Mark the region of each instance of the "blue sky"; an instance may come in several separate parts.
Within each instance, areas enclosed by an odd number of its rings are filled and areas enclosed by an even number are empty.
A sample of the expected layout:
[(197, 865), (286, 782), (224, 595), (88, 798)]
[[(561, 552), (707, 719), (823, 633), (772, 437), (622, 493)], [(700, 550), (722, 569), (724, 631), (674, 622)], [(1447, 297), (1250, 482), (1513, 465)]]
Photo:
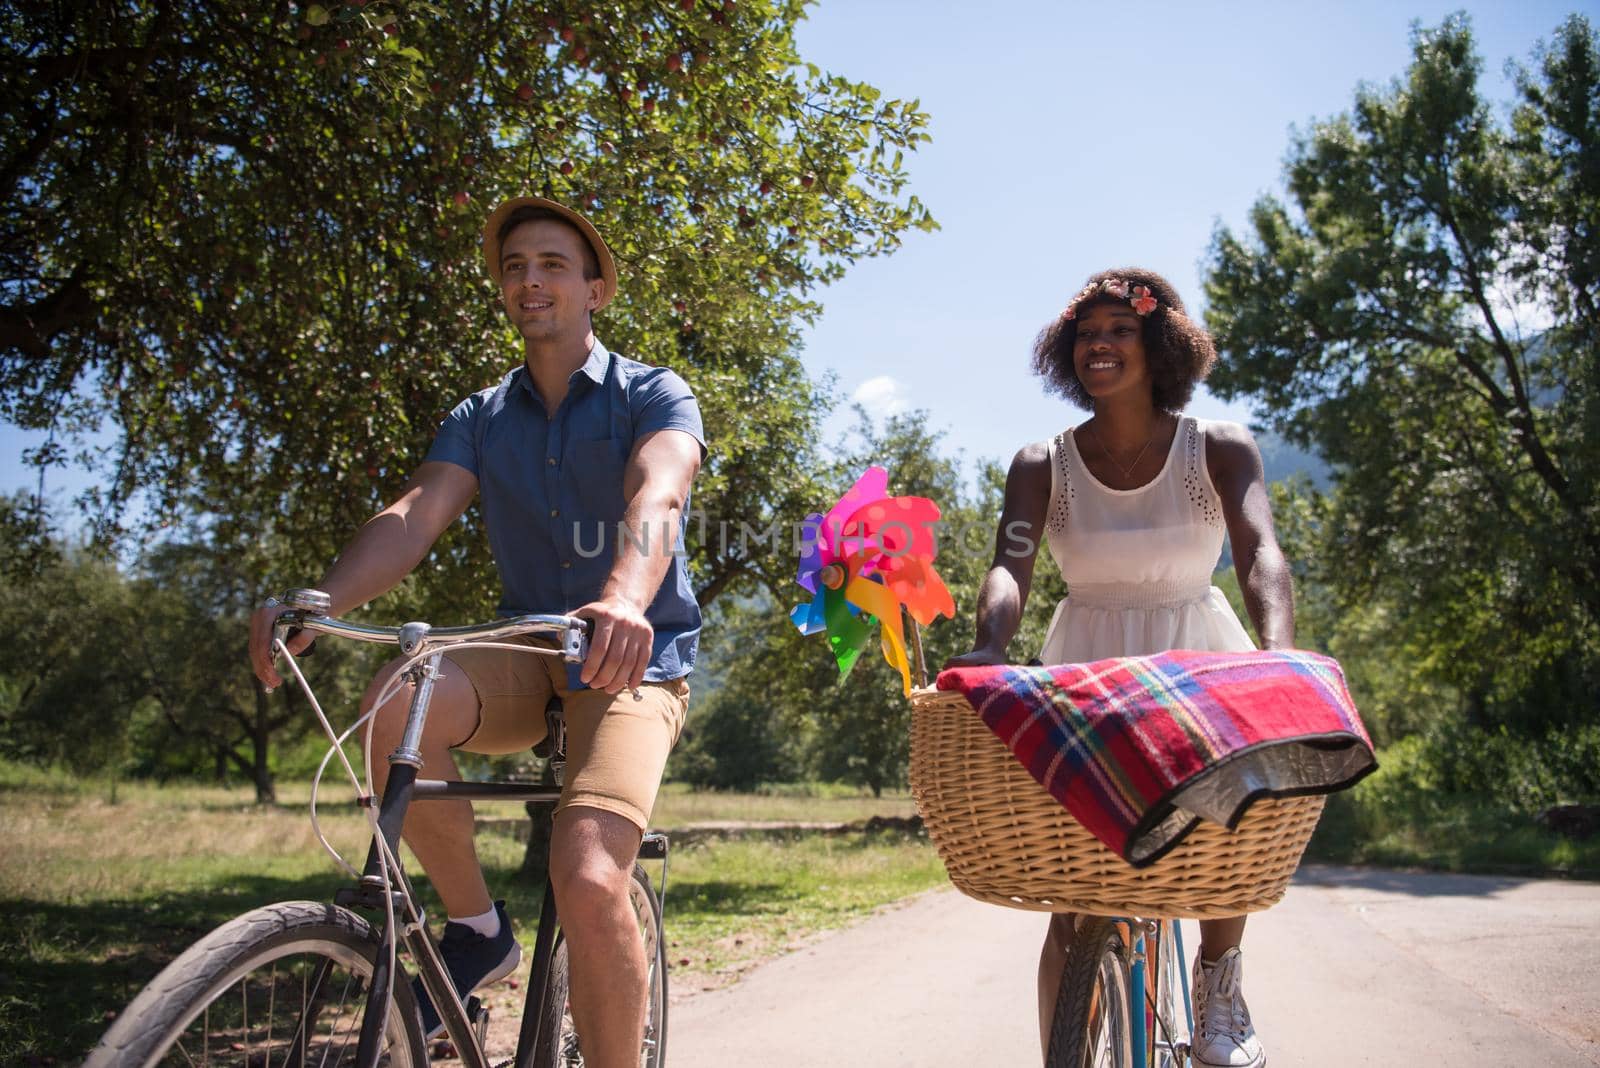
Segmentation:
[[(1597, 14), (1593, 3), (1291, 3), (1155, 2), (1138, 5), (1055, 2), (960, 4), (921, 0), (821, 0), (798, 30), (802, 57), (836, 73), (873, 83), (892, 97), (917, 98), (931, 115), (932, 142), (908, 159), (912, 190), (928, 204), (943, 229), (910, 236), (899, 253), (860, 264), (821, 295), (826, 311), (806, 336), (805, 362), (814, 373), (835, 373), (841, 390), (879, 412), (920, 408), (966, 457), (1006, 460), (1024, 443), (1045, 438), (1082, 417), (1063, 401), (1044, 395), (1027, 370), (1030, 341), (1090, 272), (1137, 263), (1169, 276), (1196, 315), (1200, 310), (1200, 263), (1218, 222), (1238, 230), (1255, 198), (1278, 189), (1291, 129), (1348, 109), (1358, 82), (1386, 83), (1406, 69), (1411, 21), (1433, 25), (1460, 8), (1471, 16), (1491, 100), (1510, 100), (1505, 61), (1521, 60), (1573, 10)], [(39, 439), (0, 425), (0, 490), (33, 489), (37, 479), (20, 454)], [(1248, 420), (1248, 409), (1200, 395), (1191, 409), (1202, 416)], [(84, 488), (78, 472), (51, 472), (47, 486), (57, 498)]]
[[(1202, 259), (1218, 222), (1240, 231), (1257, 196), (1277, 191), (1292, 128), (1348, 110), (1359, 82), (1386, 83), (1406, 70), (1412, 20), (1435, 26), (1454, 10), (1467, 10), (1484, 64), (1481, 88), (1491, 100), (1510, 100), (1505, 61), (1521, 60), (1573, 10), (1595, 15), (1595, 5), (1540, 3), (1191, 3), (1099, 4), (1071, 2), (960, 4), (907, 0), (822, 1), (798, 35), (803, 56), (838, 74), (871, 82), (893, 97), (917, 97), (930, 115), (933, 140), (910, 159), (913, 188), (943, 226), (937, 233), (911, 235), (897, 254), (860, 264), (822, 295), (826, 312), (807, 336), (805, 360), (814, 373), (834, 371), (842, 391), (878, 410), (920, 408), (966, 456), (1008, 460), (1020, 445), (1052, 435), (1085, 417), (1062, 400), (1044, 395), (1026, 367), (1033, 338), (1093, 271), (1136, 263), (1166, 275), (1198, 316)], [(1200, 395), (1190, 409), (1201, 416), (1249, 421), (1249, 409)]]

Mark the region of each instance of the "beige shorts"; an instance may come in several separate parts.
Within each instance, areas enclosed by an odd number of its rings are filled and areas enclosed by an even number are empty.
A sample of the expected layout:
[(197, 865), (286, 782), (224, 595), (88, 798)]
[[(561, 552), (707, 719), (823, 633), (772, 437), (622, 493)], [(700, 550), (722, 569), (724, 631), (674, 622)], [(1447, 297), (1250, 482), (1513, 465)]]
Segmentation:
[(567, 687), (566, 663), (555, 656), (488, 649), (468, 649), (446, 654), (446, 672), (453, 664), (471, 682), (479, 702), (478, 728), (452, 747), (487, 755), (519, 752), (543, 740), (546, 734), (545, 709), (552, 695), (562, 699), (567, 730), (567, 768), (556, 814), (574, 806), (595, 808), (626, 817), (643, 831), (647, 826), (668, 756), (684, 725), (690, 692), (687, 678), (642, 684), (639, 699), (626, 690), (614, 695), (595, 689)]

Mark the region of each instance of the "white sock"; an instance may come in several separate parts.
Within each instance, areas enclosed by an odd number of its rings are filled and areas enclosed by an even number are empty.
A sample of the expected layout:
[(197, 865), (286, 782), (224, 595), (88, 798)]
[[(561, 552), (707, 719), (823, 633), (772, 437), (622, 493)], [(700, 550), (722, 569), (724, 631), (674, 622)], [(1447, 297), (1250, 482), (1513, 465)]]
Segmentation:
[(474, 916), (465, 918), (449, 917), (449, 922), (460, 924), (468, 926), (487, 938), (493, 938), (497, 936), (500, 930), (501, 924), (497, 909), (492, 906), (487, 912)]

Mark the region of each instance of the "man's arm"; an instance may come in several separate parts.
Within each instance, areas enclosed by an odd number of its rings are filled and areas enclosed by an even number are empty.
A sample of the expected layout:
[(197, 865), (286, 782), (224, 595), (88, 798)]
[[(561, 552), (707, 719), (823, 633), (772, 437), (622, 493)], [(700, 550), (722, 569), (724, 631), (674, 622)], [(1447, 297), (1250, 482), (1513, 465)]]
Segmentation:
[(1240, 588), (1263, 649), (1285, 649), (1294, 647), (1293, 587), (1289, 567), (1275, 537), (1261, 456), (1247, 428), (1231, 423), (1210, 424), (1206, 430), (1207, 466), (1221, 502)]
[[(341, 615), (391, 590), (420, 562), (440, 535), (466, 510), (478, 488), (477, 477), (455, 463), (424, 462), (403, 489), (398, 499), (367, 521), (343, 549), (318, 586), (331, 597), (330, 615)], [(282, 682), (274, 668), (271, 647), (272, 625), (285, 609), (278, 604), (260, 608), (251, 620), (250, 655), (255, 674), (269, 690)], [(303, 633), (289, 643), (290, 652), (300, 652), (313, 638)]]
[(623, 523), (631, 536), (620, 538), (613, 564), (599, 599), (574, 611), (575, 615), (594, 621), (594, 635), (579, 678), (587, 685), (612, 693), (641, 685), (651, 658), (654, 634), (645, 614), (673, 562), (673, 548), (693, 479), (701, 465), (702, 447), (692, 434), (678, 430), (659, 430), (638, 438), (624, 471), (623, 492), (627, 503)]

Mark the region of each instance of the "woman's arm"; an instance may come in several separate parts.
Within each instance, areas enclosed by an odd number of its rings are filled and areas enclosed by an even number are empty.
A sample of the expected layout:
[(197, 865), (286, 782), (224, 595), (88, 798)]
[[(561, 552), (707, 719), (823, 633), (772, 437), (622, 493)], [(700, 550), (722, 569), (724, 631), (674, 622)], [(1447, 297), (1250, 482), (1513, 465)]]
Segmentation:
[(1051, 488), (1048, 447), (1042, 442), (1023, 447), (1016, 455), (1009, 470), (993, 561), (981, 588), (977, 612), (977, 632), (972, 652), (949, 659), (945, 667), (957, 667), (1007, 663), (1006, 648), (1018, 629), (1031, 584), (1032, 571), (1039, 546), (1043, 538)]
[(1288, 564), (1275, 537), (1261, 456), (1247, 428), (1233, 423), (1211, 423), (1206, 427), (1206, 460), (1211, 480), (1219, 495), (1230, 540), (1235, 569), (1248, 612), (1264, 649), (1292, 648), (1294, 644), (1294, 616), (1292, 582)]

